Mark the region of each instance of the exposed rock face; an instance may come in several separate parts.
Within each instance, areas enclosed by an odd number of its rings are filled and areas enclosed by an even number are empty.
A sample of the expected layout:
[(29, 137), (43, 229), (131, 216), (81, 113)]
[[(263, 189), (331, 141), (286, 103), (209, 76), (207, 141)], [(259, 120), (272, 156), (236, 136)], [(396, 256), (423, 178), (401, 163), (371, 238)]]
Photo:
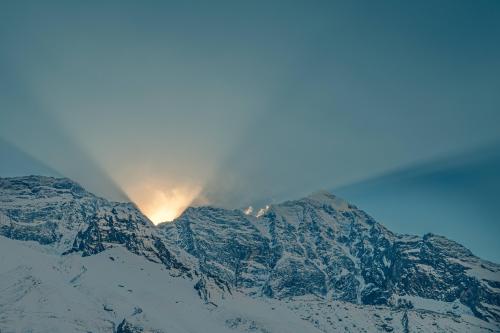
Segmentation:
[(123, 319), (117, 327), (116, 329), (116, 333), (168, 333), (163, 330), (151, 328), (147, 327), (147, 320), (143, 315), (140, 319), (132, 318)]
[(93, 195), (71, 180), (37, 176), (0, 179), (0, 234), (13, 239), (29, 241), (36, 241), (44, 245), (51, 245), (55, 250), (64, 254), (79, 251), (85, 256), (99, 253), (114, 245), (123, 245), (132, 252), (144, 256), (152, 261), (163, 263), (167, 267), (184, 271), (188, 270), (172, 254), (165, 245), (162, 239), (157, 236), (158, 232), (152, 223), (131, 203), (111, 202)]
[(125, 318), (118, 326), (116, 332), (117, 333), (140, 333), (144, 332), (144, 329), (142, 327), (134, 325), (126, 320)]
[[(123, 245), (130, 251), (136, 254), (144, 256), (152, 261), (163, 263), (168, 268), (185, 270), (189, 270), (181, 264), (166, 247), (162, 239), (156, 235), (157, 231), (146, 218), (137, 215), (136, 207), (117, 205), (110, 211), (98, 212), (93, 218), (89, 220), (88, 225), (85, 229), (79, 231), (76, 236), (71, 249), (65, 252), (66, 253), (81, 251), (83, 256), (96, 254), (115, 244)], [(136, 215), (130, 214), (130, 209), (136, 210)]]
[(176, 244), (198, 259), (201, 271), (218, 278), (237, 288), (245, 289), (248, 293), (278, 298), (282, 298), (314, 294), (329, 299), (336, 299), (363, 304), (392, 304), (401, 296), (413, 296), (449, 302), (458, 301), (468, 306), (478, 317), (499, 320), (499, 315), (496, 309), (499, 305), (498, 281), (500, 277), (499, 265), (480, 260), (464, 247), (443, 237), (430, 234), (420, 237), (394, 234), (356, 207), (328, 193), (318, 193), (300, 200), (287, 202), (271, 207), (266, 214), (258, 218), (246, 215), (239, 211), (230, 211), (208, 207), (190, 208), (174, 223), (162, 225), (166, 238), (176, 240)]
[(58, 179), (47, 177), (30, 176), (4, 179), (0, 178), (0, 203), (1, 207), (0, 224), (0, 233), (10, 238), (21, 240), (32, 240), (44, 244), (60, 243), (64, 246), (73, 241), (75, 235), (78, 229), (87, 222), (89, 216), (94, 215), (100, 203), (104, 204), (105, 200), (96, 197), (87, 192), (77, 184), (67, 179)]
[(255, 288), (260, 289), (265, 282), (272, 262), (271, 253), (268, 241), (241, 211), (232, 211), (216, 208), (202, 207), (200, 208), (190, 208), (174, 223), (168, 223), (161, 226), (164, 231), (165, 238), (172, 240), (178, 240), (171, 246), (178, 246), (197, 259), (200, 271), (208, 276), (216, 277), (234, 287), (244, 287), (250, 289)]
[(35, 241), (62, 253), (79, 252), (84, 256), (90, 256), (117, 245), (123, 246), (132, 252), (164, 265), (171, 270), (194, 279), (193, 283), (200, 296), (208, 303), (213, 294), (231, 292), (234, 288), (254, 297), (264, 296), (278, 299), (314, 295), (324, 300), (342, 300), (357, 304), (384, 305), (396, 308), (411, 308), (412, 297), (463, 304), (480, 319), (500, 322), (500, 266), (480, 259), (462, 246), (443, 237), (429, 234), (422, 237), (394, 234), (358, 208), (328, 193), (318, 193), (303, 199), (272, 206), (260, 217), (247, 216), (241, 211), (208, 207), (190, 208), (174, 222), (155, 227), (133, 204), (116, 203), (94, 196), (70, 180), (33, 176), (0, 180), (0, 234), (13, 239)]

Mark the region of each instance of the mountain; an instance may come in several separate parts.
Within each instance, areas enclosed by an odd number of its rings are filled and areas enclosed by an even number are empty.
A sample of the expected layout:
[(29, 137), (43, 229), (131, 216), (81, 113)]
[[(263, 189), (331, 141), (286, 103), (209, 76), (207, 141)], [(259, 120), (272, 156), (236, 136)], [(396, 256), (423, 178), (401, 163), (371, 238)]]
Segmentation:
[(133, 204), (111, 202), (93, 195), (70, 179), (31, 176), (0, 179), (0, 332), (115, 332), (389, 332), (393, 331), (410, 332), (500, 332), (500, 265), (480, 259), (458, 243), (437, 235), (427, 234), (422, 237), (395, 234), (353, 205), (327, 192), (319, 192), (305, 198), (271, 206), (259, 217), (248, 215), (241, 211), (209, 207), (188, 208), (175, 222), (154, 226)]

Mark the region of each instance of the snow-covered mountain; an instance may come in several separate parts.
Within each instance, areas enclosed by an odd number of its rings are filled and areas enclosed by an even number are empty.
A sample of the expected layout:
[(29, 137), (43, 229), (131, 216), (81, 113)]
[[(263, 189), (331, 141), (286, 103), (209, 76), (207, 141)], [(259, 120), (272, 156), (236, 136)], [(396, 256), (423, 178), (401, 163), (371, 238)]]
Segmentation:
[(188, 208), (175, 222), (154, 226), (133, 204), (111, 202), (93, 195), (71, 180), (37, 176), (0, 179), (0, 332), (340, 332), (392, 332), (500, 332), (500, 265), (482, 260), (460, 245), (441, 236), (427, 234), (422, 237), (394, 234), (356, 207), (326, 192), (320, 192), (305, 198), (272, 206), (258, 218), (239, 211), (208, 207)]

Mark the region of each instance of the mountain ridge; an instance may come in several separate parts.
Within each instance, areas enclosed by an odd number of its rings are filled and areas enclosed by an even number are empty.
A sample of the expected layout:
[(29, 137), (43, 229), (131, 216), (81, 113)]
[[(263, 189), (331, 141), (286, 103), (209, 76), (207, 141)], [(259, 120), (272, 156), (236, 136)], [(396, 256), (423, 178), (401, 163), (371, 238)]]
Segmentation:
[(282, 302), (301, 303), (290, 300), (313, 297), (322, 310), (337, 301), (371, 307), (382, 307), (404, 312), (429, 308), (431, 303), (447, 309), (451, 320), (457, 316), (474, 316), (485, 322), (499, 323), (500, 319), (500, 265), (479, 259), (463, 246), (442, 236), (427, 234), (423, 236), (401, 235), (393, 233), (357, 207), (325, 191), (316, 192), (304, 198), (270, 206), (264, 214), (258, 217), (246, 215), (243, 211), (211, 207), (190, 207), (171, 223), (154, 226), (133, 204), (111, 202), (93, 195), (71, 180), (62, 178), (30, 176), (0, 179), (0, 235), (19, 241), (33, 241), (54, 254), (64, 256), (79, 254), (84, 257), (96, 256), (118, 246), (153, 263), (163, 265), (171, 276), (192, 281), (194, 290), (205, 304), (218, 304), (238, 293), (257, 299), (272, 299)]

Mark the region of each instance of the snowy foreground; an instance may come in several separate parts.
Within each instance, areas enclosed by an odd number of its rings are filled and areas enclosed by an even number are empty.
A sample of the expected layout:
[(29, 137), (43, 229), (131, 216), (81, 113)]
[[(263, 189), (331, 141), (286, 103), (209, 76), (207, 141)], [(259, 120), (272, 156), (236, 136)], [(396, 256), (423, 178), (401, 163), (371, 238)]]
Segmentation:
[(394, 235), (357, 208), (331, 195), (323, 193), (272, 207), (260, 218), (248, 216), (238, 211), (229, 211), (207, 207), (190, 209), (174, 223), (157, 227), (151, 225), (133, 205), (108, 202), (89, 193), (69, 180), (44, 177), (0, 179), (0, 242), (0, 332), (257, 332), (500, 332), (499, 314), (500, 288), (499, 266), (479, 259), (458, 244), (439, 236), (427, 235), (423, 237)]
[(115, 332), (119, 324), (125, 319), (136, 326), (156, 332), (340, 332), (370, 332), (391, 326), (397, 332), (403, 332), (405, 312), (412, 332), (490, 332), (500, 330), (497, 326), (467, 315), (451, 316), (424, 310), (394, 311), (384, 307), (361, 306), (339, 301), (319, 302), (302, 299), (282, 301), (259, 298), (250, 298), (240, 294), (234, 294), (222, 299), (215, 305), (202, 303), (190, 281), (179, 277), (172, 277), (162, 266), (148, 261), (120, 247), (110, 249), (93, 256), (85, 257), (73, 254), (64, 257), (44, 252), (39, 245), (18, 242), (0, 236), (0, 332)]

